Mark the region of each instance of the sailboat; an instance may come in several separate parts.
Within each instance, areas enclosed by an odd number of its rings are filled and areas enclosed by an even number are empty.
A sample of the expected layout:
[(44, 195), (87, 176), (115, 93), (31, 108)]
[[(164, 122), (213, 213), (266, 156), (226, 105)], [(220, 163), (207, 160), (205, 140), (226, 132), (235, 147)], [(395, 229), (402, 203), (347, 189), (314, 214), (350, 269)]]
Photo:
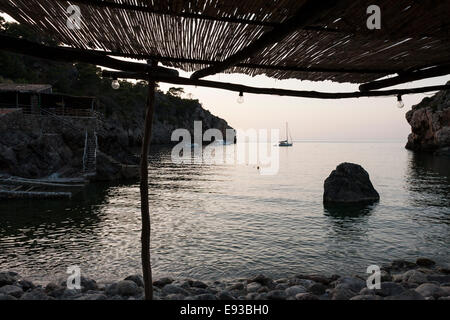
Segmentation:
[(293, 146), (292, 139), (291, 137), (291, 142), (289, 142), (289, 139), (290, 135), (288, 127), (288, 123), (286, 123), (286, 140), (282, 141), (279, 142), (279, 147), (289, 147)]

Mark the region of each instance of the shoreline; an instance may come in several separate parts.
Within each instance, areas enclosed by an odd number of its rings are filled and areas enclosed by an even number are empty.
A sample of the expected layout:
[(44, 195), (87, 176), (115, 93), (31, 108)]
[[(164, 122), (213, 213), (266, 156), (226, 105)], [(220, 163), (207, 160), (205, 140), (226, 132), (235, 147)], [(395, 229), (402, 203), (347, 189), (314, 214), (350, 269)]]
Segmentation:
[[(174, 279), (167, 277), (158, 279), (153, 282), (155, 300), (450, 300), (450, 268), (446, 266), (440, 266), (430, 259), (424, 258), (419, 258), (414, 262), (403, 260), (395, 260), (380, 267), (381, 271), (381, 289), (367, 289), (367, 278), (350, 275), (331, 275), (333, 276), (299, 274), (292, 277), (273, 279), (260, 274), (249, 278), (234, 280), (201, 281), (190, 279)], [(109, 283), (99, 283), (92, 279), (81, 277), (81, 289), (68, 289), (65, 279), (43, 285), (36, 285), (12, 271), (0, 272), (0, 300), (143, 300), (143, 283), (141, 275), (131, 275), (120, 281)]]

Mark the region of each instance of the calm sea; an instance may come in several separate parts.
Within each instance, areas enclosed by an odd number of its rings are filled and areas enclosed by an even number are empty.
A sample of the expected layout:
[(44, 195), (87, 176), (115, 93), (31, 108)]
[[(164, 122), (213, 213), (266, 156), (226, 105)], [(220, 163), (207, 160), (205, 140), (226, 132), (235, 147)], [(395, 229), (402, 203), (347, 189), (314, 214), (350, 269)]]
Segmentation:
[[(172, 164), (169, 148), (153, 148), (150, 160), (150, 189), (152, 228), (152, 256), (155, 276), (189, 277), (206, 280), (244, 277), (261, 273), (275, 277), (289, 276), (300, 273), (348, 274), (364, 274), (368, 266), (374, 264), (380, 265), (393, 259), (415, 259), (422, 255), (445, 264), (450, 263), (450, 159), (416, 155), (404, 149), (404, 142), (361, 143), (296, 142), (292, 148), (280, 148), (280, 169), (277, 175), (261, 177), (255, 165), (243, 165)], [(134, 273), (140, 273), (140, 229), (139, 186), (137, 181), (125, 184), (93, 184), (69, 201), (0, 201), (0, 269), (17, 271), (35, 281), (46, 281), (64, 275), (68, 266), (79, 265), (83, 274), (101, 281), (117, 280)], [(340, 162), (360, 163), (369, 173), (372, 181), (382, 200), (376, 205), (343, 211), (328, 210), (322, 205), (323, 181)]]

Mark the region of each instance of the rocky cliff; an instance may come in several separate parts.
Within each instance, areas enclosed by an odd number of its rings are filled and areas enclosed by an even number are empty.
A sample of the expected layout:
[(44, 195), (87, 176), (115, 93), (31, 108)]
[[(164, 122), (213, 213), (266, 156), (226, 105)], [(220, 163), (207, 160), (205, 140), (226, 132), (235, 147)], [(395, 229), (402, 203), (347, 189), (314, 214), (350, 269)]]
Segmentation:
[(426, 152), (433, 153), (437, 155), (445, 155), (450, 156), (450, 91), (441, 91), (432, 97), (428, 97), (424, 99), (418, 104), (412, 107), (412, 109), (406, 114), (406, 118), (412, 129), (412, 132), (409, 136), (406, 148), (415, 151)]
[[(138, 158), (135, 154), (141, 144), (145, 109), (145, 98), (142, 103), (117, 109), (110, 110), (106, 116), (102, 115), (98, 121), (91, 119), (73, 119), (65, 117), (65, 121), (49, 117), (23, 115), (20, 109), (6, 114), (0, 114), (0, 174), (32, 178), (46, 177), (56, 173), (61, 177), (70, 177), (79, 175), (82, 170), (82, 159), (84, 151), (84, 142), (86, 129), (98, 131), (99, 154), (97, 161), (97, 171), (99, 180), (107, 180), (127, 178), (120, 169), (120, 164), (138, 164)], [(223, 132), (230, 127), (226, 121), (213, 115), (202, 107), (198, 100), (183, 99), (158, 92), (152, 139), (152, 144), (170, 144), (172, 131), (178, 128), (183, 128), (193, 131), (194, 121), (201, 121), (203, 131), (212, 128), (217, 128)]]

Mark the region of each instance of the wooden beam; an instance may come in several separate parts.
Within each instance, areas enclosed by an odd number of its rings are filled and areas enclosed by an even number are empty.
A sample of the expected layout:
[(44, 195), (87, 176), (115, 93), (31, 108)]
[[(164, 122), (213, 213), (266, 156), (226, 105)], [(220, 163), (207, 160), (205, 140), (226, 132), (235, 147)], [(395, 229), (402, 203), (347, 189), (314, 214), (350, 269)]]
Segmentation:
[[(237, 84), (219, 82), (215, 81), (177, 77), (153, 76), (150, 75), (150, 79), (154, 81), (182, 85), (187, 85), (214, 88), (237, 92), (272, 95), (322, 99), (342, 99), (368, 97), (382, 97), (402, 95), (421, 93), (444, 90), (450, 90), (450, 85), (432, 86), (409, 89), (396, 89), (383, 91), (355, 92), (332, 93), (326, 92), (308, 91), (288, 90), (284, 89), (268, 88), (253, 87)], [(144, 80), (148, 80), (148, 75), (144, 73), (113, 72), (104, 70), (103, 77), (112, 77), (133, 79)]]
[[(276, 70), (298, 72), (312, 72), (335, 73), (369, 74), (393, 74), (403, 71), (400, 69), (396, 69), (392, 68), (388, 69), (378, 68), (357, 68), (353, 69), (334, 67), (310, 66), (271, 65), (269, 64), (239, 63), (235, 67), (254, 69)], [(167, 57), (142, 54), (130, 54), (118, 52), (104, 51), (92, 50), (92, 52), (104, 55), (126, 57), (126, 58), (145, 59), (153, 59), (161, 62), (172, 63), (183, 63), (207, 65), (217, 65), (221, 61), (216, 61), (201, 59)]]
[(442, 66), (437, 66), (422, 70), (415, 71), (402, 73), (395, 77), (386, 79), (378, 80), (360, 85), (359, 89), (363, 92), (385, 88), (409, 82), (421, 80), (434, 77), (443, 76), (450, 74), (450, 65), (446, 65)]
[[(163, 57), (159, 56), (130, 54), (95, 50), (85, 50), (68, 47), (53, 47), (40, 44), (23, 39), (19, 39), (3, 35), (0, 35), (0, 49), (13, 52), (32, 56), (40, 58), (66, 62), (81, 62), (90, 63), (117, 70), (132, 72), (144, 72), (147, 70), (154, 74), (165, 74), (172, 76), (178, 76), (178, 71), (169, 68), (161, 67), (149, 67), (148, 64), (125, 61), (108, 57), (109, 56), (117, 56), (131, 58), (156, 60), (164, 62), (215, 65), (221, 63), (216, 61), (182, 58)], [(278, 70), (296, 72), (313, 72), (336, 73), (371, 74), (391, 74), (400, 72), (400, 70), (390, 69), (370, 69), (366, 68), (356, 69), (321, 67), (284, 66), (276, 65), (240, 63), (236, 67), (255, 69)]]
[(323, 0), (319, 1), (315, 0), (306, 0), (304, 4), (296, 14), (285, 22), (272, 30), (263, 34), (262, 36), (246, 47), (217, 64), (195, 72), (191, 76), (192, 79), (198, 79), (221, 72), (259, 53), (269, 46), (281, 41), (290, 34), (301, 27), (315, 22), (318, 18), (320, 16), (327, 12), (336, 4), (336, 0)]
[(117, 70), (133, 72), (146, 72), (162, 74), (170, 76), (178, 76), (178, 70), (155, 66), (149, 66), (148, 64), (124, 61), (88, 51), (70, 48), (68, 47), (53, 47), (32, 42), (24, 39), (20, 39), (0, 34), (0, 50), (4, 50), (12, 52), (55, 61), (70, 62), (80, 62), (93, 64)]

